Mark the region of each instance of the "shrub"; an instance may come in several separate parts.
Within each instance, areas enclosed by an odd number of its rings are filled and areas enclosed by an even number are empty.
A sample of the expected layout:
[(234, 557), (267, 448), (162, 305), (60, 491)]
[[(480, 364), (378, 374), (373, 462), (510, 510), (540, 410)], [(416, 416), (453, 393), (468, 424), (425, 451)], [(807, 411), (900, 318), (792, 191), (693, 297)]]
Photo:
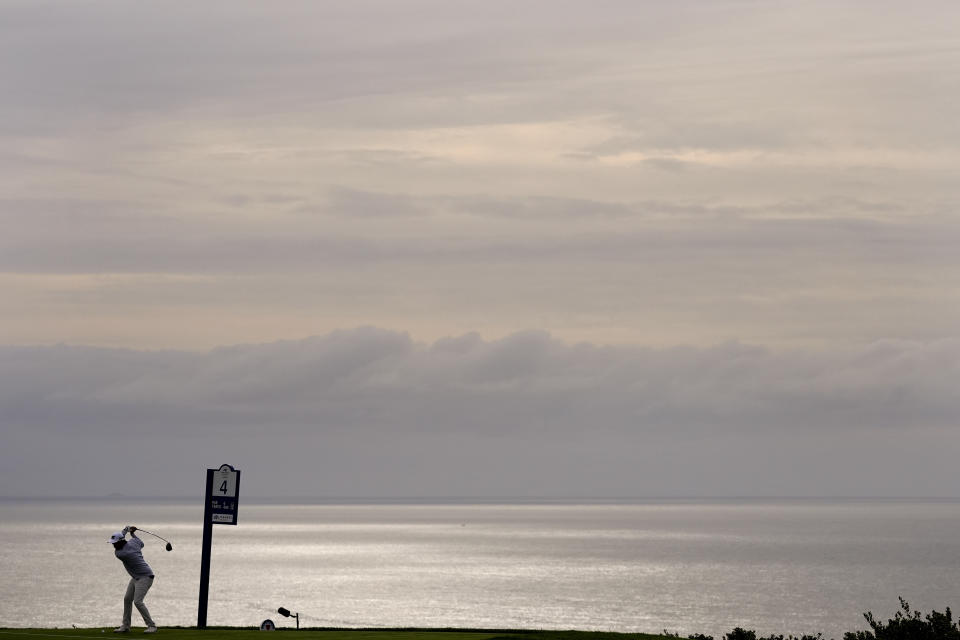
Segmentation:
[(864, 613), (864, 617), (873, 631), (846, 632), (843, 640), (960, 640), (960, 625), (953, 623), (951, 610), (948, 606), (944, 614), (934, 610), (924, 618), (920, 611), (913, 611), (908, 603), (900, 596), (901, 609), (885, 624), (876, 620), (871, 612)]
[[(912, 610), (908, 603), (900, 596), (900, 610), (886, 623), (876, 620), (871, 611), (863, 614), (872, 631), (845, 632), (842, 640), (960, 640), (960, 622), (953, 622), (951, 609), (947, 607), (944, 613), (933, 610), (929, 615), (923, 616), (921, 612)], [(724, 636), (723, 640), (823, 640), (823, 634), (795, 636), (773, 635), (758, 637), (755, 631), (737, 627)], [(690, 640), (715, 640), (712, 636), (700, 634), (686, 636)], [(670, 634), (664, 629), (663, 636), (679, 638), (679, 633)]]

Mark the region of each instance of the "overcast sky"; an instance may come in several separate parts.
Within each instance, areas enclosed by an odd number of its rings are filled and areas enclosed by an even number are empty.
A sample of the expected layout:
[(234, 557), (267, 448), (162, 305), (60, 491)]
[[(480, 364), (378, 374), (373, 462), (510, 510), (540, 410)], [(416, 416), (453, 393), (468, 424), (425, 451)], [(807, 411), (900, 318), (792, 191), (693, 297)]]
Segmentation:
[(203, 469), (228, 462), (244, 470), (244, 490), (253, 495), (403, 496), (960, 495), (960, 178), (960, 5), (955, 2), (537, 1), (124, 2), (0, 1), (0, 495), (190, 495), (201, 489)]

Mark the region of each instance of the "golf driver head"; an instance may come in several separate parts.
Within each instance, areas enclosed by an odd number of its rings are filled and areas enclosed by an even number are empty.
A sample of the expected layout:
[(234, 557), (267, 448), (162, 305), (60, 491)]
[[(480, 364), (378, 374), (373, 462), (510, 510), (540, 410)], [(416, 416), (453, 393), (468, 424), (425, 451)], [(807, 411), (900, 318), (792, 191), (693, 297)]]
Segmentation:
[(172, 552), (172, 544), (168, 542), (167, 543), (165, 547), (166, 551), (170, 552), (171, 550)]

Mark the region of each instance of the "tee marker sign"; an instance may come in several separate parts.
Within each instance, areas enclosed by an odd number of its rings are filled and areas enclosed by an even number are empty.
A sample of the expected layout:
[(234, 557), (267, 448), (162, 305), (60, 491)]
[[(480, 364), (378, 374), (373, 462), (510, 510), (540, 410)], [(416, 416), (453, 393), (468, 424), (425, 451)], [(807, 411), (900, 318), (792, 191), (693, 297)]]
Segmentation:
[(237, 525), (238, 488), (240, 472), (229, 465), (224, 464), (217, 470), (208, 470), (208, 500), (210, 504), (210, 523), (215, 524)]
[(240, 471), (228, 464), (223, 464), (217, 469), (206, 469), (206, 478), (200, 582), (198, 605), (198, 629), (206, 629), (213, 524), (237, 525)]

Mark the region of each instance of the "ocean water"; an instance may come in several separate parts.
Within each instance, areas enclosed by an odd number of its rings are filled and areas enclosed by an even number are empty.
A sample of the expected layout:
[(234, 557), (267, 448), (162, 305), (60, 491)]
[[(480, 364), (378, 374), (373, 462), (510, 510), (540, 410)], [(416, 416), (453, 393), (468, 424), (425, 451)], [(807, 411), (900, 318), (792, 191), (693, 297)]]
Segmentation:
[[(960, 500), (703, 500), (699, 501), (567, 502), (498, 504), (418, 503), (296, 504), (241, 502), (238, 526), (214, 526), (208, 621), (209, 625), (256, 625), (268, 617), (286, 627), (294, 623), (275, 614), (279, 606), (301, 613), (301, 626), (545, 628), (724, 634), (737, 625), (767, 633), (823, 633), (839, 639), (844, 631), (866, 628), (861, 614), (869, 609), (885, 619), (895, 613), (899, 595), (925, 611), (956, 605), (960, 597)], [(152, 500), (28, 500), (0, 499), (0, 627), (112, 626), (119, 622), (127, 577), (107, 541), (111, 532), (134, 523), (172, 540), (173, 552), (146, 534), (144, 555), (158, 575), (146, 602), (160, 625), (196, 625), (202, 519), (202, 501)]]

